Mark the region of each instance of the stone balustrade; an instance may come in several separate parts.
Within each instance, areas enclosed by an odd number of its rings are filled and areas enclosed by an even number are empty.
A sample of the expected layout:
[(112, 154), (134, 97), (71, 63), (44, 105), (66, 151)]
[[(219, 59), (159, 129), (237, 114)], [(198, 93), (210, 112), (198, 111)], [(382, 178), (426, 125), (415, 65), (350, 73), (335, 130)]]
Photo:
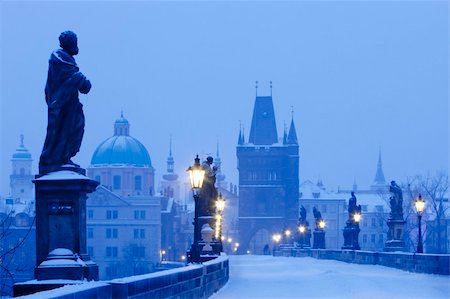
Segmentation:
[(380, 252), (345, 250), (313, 249), (304, 249), (289, 247), (282, 247), (274, 251), (274, 256), (311, 257), (319, 259), (331, 259), (350, 263), (380, 265), (404, 270), (412, 272), (434, 274), (449, 275), (450, 269), (450, 254), (424, 254), (400, 252)]
[(229, 276), (229, 261), (227, 255), (222, 256), (202, 264), (195, 264), (169, 270), (100, 282), (90, 282), (67, 285), (63, 287), (47, 291), (40, 292), (18, 298), (27, 299), (48, 298), (57, 299), (70, 298), (74, 299), (81, 298), (187, 298), (207, 298), (217, 291), (227, 283)]

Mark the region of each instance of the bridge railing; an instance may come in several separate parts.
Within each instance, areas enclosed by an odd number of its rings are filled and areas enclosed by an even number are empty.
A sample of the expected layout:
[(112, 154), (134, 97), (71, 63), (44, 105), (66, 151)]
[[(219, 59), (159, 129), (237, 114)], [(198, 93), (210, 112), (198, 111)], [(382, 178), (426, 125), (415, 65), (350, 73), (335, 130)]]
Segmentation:
[(74, 285), (69, 285), (49, 291), (40, 292), (18, 298), (26, 299), (49, 298), (55, 299), (78, 298), (187, 298), (207, 298), (217, 291), (227, 283), (229, 276), (229, 261), (227, 255), (223, 255), (215, 259), (201, 264), (188, 265), (189, 266), (147, 274), (128, 277), (101, 282), (90, 282)]
[(400, 269), (411, 272), (435, 274), (445, 275), (449, 275), (450, 269), (450, 254), (424, 254), (400, 252), (378, 252), (354, 250), (342, 250), (320, 249), (303, 249), (291, 247), (283, 247), (278, 249), (274, 250), (273, 255), (278, 256), (307, 257), (311, 257), (319, 259), (329, 259), (358, 264), (365, 264), (380, 265)]

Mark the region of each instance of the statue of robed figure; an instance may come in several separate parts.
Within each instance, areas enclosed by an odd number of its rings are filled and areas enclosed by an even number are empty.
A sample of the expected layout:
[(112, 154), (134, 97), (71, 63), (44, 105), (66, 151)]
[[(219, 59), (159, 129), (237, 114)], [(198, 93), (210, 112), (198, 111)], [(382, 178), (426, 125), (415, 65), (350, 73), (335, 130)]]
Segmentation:
[(64, 165), (70, 165), (74, 167), (80, 168), (70, 159), (76, 155), (80, 148), (84, 132), (85, 121), (81, 103), (78, 98), (79, 92), (86, 94), (91, 90), (91, 82), (80, 72), (73, 56), (78, 54), (77, 38), (76, 34), (71, 31), (66, 31), (60, 34), (59, 40), (61, 48), (54, 51), (50, 56), (48, 74), (45, 90), (45, 97), (48, 108), (48, 120), (47, 133), (39, 163), (39, 173), (44, 174), (58, 170)]

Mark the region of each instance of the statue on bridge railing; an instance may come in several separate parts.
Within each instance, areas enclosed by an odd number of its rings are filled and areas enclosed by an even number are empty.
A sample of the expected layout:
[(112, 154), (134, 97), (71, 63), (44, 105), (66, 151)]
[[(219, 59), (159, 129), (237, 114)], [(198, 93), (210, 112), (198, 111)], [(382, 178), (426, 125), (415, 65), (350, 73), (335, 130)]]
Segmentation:
[(45, 97), (48, 108), (48, 120), (47, 133), (39, 163), (39, 173), (44, 174), (55, 171), (60, 170), (63, 165), (67, 165), (73, 167), (75, 171), (81, 171), (79, 166), (70, 159), (76, 155), (80, 148), (84, 132), (85, 120), (82, 107), (83, 107), (78, 98), (79, 92), (86, 94), (91, 90), (91, 82), (80, 72), (73, 56), (78, 54), (77, 38), (76, 34), (71, 31), (65, 31), (59, 36), (60, 48), (54, 51), (50, 57), (47, 81), (45, 89)]
[(313, 213), (315, 220), (316, 230), (322, 229), (320, 227), (320, 222), (324, 220), (323, 219), (319, 210), (315, 207), (313, 209)]
[(211, 216), (214, 215), (216, 207), (216, 202), (218, 195), (217, 189), (215, 188), (216, 176), (218, 172), (217, 166), (210, 167), (213, 163), (213, 158), (210, 156), (208, 156), (205, 161), (202, 162), (202, 167), (205, 171), (205, 175), (202, 187), (200, 191), (201, 204), (200, 211), (202, 211), (202, 214)]
[(390, 190), (390, 191), (392, 195), (390, 198), (390, 205), (391, 209), (390, 218), (396, 220), (403, 220), (403, 197), (401, 188), (397, 185), (395, 181), (391, 181)]

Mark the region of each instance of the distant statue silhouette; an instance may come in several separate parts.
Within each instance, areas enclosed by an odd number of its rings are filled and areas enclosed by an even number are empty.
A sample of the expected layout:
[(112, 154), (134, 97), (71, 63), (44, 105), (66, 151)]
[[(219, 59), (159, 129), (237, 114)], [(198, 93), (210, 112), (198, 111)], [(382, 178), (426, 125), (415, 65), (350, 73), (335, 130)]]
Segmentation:
[(213, 163), (213, 158), (210, 156), (208, 156), (205, 161), (202, 162), (202, 167), (205, 172), (204, 180), (203, 185), (200, 191), (200, 209), (202, 215), (212, 215), (215, 210), (215, 206), (218, 195), (217, 189), (215, 188), (216, 176), (218, 169), (216, 166), (210, 167)]
[(401, 187), (397, 185), (395, 181), (391, 181), (390, 187), (390, 191), (392, 195), (390, 198), (391, 215), (391, 219), (403, 220), (403, 206), (402, 208), (403, 200), (402, 192)]
[(39, 173), (43, 174), (58, 170), (63, 165), (68, 164), (78, 167), (71, 159), (79, 151), (84, 132), (85, 120), (81, 104), (78, 97), (78, 92), (86, 94), (91, 90), (91, 82), (80, 72), (73, 56), (78, 54), (77, 38), (76, 34), (71, 31), (65, 31), (59, 36), (59, 40), (61, 48), (54, 51), (50, 56), (48, 74), (45, 90), (45, 97), (48, 108), (48, 120), (47, 133), (39, 163)]
[(306, 222), (306, 216), (307, 212), (303, 205), (302, 205), (300, 209), (300, 217), (299, 221), (302, 222)]

